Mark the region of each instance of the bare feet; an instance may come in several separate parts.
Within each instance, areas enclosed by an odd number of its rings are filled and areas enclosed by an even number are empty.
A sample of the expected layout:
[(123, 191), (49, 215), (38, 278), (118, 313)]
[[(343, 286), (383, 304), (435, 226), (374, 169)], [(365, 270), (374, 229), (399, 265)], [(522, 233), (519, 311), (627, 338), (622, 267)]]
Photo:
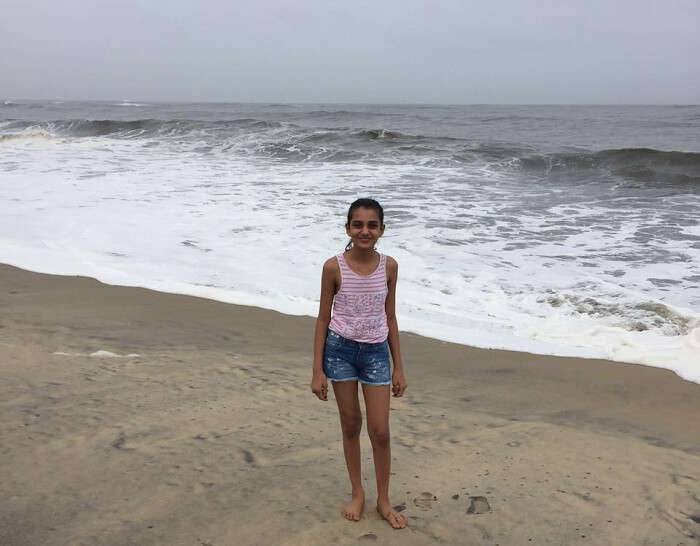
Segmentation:
[(395, 511), (389, 502), (383, 503), (377, 503), (377, 509), (378, 513), (389, 522), (394, 529), (401, 529), (406, 527), (407, 522), (403, 515)]
[(347, 519), (351, 521), (358, 521), (360, 520), (364, 505), (364, 492), (360, 491), (359, 493), (353, 493), (351, 501), (341, 510), (341, 514)]

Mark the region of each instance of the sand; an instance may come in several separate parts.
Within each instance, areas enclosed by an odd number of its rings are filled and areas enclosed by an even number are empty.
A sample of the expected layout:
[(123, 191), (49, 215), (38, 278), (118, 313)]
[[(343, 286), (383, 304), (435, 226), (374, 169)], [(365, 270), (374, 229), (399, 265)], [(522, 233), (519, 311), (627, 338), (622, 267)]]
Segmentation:
[(406, 530), (394, 531), (376, 514), (374, 474), (369, 443), (363, 430), (362, 443), (367, 500), (365, 515), (359, 523), (344, 521), (338, 513), (349, 496), (335, 401), (319, 402), (309, 390), (314, 319), (130, 287), (107, 286), (89, 278), (37, 274), (2, 265), (0, 274), (0, 545), (142, 545), (355, 544), (537, 544), (700, 545), (700, 387), (665, 370), (637, 365), (470, 348), (402, 332), (401, 340), (409, 386), (405, 398), (392, 399), (392, 503), (402, 508), (410, 524)]

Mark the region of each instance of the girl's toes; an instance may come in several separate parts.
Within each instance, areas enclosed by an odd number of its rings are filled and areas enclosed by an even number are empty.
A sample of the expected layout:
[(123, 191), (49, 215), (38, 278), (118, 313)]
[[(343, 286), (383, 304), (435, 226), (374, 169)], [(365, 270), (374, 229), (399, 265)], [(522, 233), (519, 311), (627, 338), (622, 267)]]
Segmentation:
[(402, 515), (399, 514), (395, 512), (391, 512), (392, 522), (392, 527), (396, 528), (398, 529), (403, 528), (406, 526), (406, 522)]

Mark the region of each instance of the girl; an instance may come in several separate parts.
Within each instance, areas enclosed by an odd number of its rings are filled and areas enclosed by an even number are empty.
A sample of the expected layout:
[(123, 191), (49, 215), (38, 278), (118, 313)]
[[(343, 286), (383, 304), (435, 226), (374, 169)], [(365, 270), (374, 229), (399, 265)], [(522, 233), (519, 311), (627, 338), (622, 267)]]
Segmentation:
[[(377, 510), (396, 530), (406, 526), (406, 518), (394, 510), (388, 496), (391, 458), (389, 425), (390, 385), (395, 397), (401, 397), (407, 388), (399, 346), (399, 335), (395, 311), (395, 299), (398, 265), (394, 259), (375, 251), (375, 245), (384, 232), (383, 209), (377, 201), (370, 199), (358, 199), (350, 205), (347, 218), (346, 232), (350, 239), (345, 252), (327, 260), (323, 266), (319, 312), (315, 330), (313, 374), (311, 390), (320, 400), (327, 401), (327, 378), (332, 381), (340, 417), (344, 453), (352, 489), (352, 500), (340, 511), (347, 520), (359, 521), (364, 505), (364, 493), (361, 480), (361, 461), (359, 436), (362, 424), (357, 385), (361, 382), (367, 413), (367, 428), (373, 451), (378, 493)], [(389, 358), (389, 349), (394, 365), (392, 376)]]

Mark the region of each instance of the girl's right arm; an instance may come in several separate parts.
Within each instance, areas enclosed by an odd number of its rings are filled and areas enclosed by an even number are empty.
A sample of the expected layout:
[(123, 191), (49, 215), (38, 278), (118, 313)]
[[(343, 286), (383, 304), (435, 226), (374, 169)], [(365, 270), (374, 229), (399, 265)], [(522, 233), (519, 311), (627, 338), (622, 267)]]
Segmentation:
[(336, 258), (331, 258), (324, 263), (321, 282), (321, 290), (319, 310), (315, 328), (314, 343), (313, 375), (311, 385), (312, 392), (321, 400), (326, 401), (327, 399), (328, 386), (327, 379), (323, 371), (323, 356), (327, 331), (331, 318), (331, 309), (335, 293), (336, 279), (339, 272), (339, 268)]

